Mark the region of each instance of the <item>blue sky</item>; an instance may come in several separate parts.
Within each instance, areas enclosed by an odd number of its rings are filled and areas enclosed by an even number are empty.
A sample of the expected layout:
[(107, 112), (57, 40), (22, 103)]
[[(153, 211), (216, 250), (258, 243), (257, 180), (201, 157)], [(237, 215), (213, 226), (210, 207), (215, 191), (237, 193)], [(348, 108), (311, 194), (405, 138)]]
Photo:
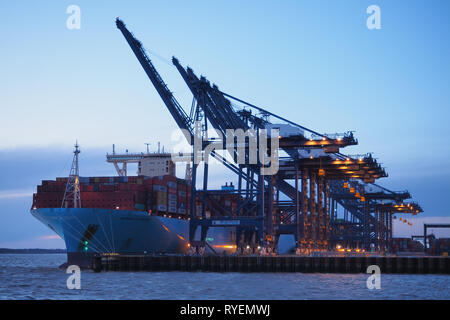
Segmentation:
[[(183, 65), (190, 65), (196, 73), (204, 75), (223, 90), (320, 132), (341, 132), (354, 129), (360, 145), (341, 150), (350, 154), (372, 152), (387, 169), (390, 178), (379, 180), (380, 184), (396, 190), (408, 189), (426, 210), (422, 217), (450, 217), (446, 199), (450, 191), (449, 147), (450, 91), (448, 77), (450, 69), (449, 19), (450, 1), (362, 1), (232, 1), (134, 1), (130, 3), (115, 1), (35, 1), (1, 1), (0, 56), (0, 109), (0, 244), (33, 246), (60, 245), (57, 239), (42, 238), (51, 234), (27, 213), (31, 200), (29, 195), (41, 179), (50, 179), (68, 173), (73, 142), (78, 139), (83, 148), (82, 175), (115, 174), (103, 157), (114, 142), (119, 150), (145, 151), (144, 142), (151, 142), (153, 149), (158, 140), (170, 148), (170, 135), (177, 127), (114, 23), (118, 15), (143, 43), (161, 74), (183, 106), (190, 107), (191, 96), (175, 69), (153, 53), (168, 59), (175, 54)], [(81, 30), (66, 29), (67, 8), (72, 3), (81, 8)], [(373, 3), (381, 8), (381, 30), (368, 30), (366, 8)]]

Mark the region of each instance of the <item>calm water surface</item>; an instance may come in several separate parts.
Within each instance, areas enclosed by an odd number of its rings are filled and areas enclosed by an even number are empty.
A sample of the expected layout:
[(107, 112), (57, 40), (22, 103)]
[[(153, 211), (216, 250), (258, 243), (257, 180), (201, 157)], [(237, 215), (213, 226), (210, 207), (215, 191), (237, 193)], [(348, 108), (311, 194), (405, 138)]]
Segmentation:
[(226, 299), (394, 299), (450, 299), (450, 275), (381, 275), (381, 290), (368, 290), (366, 286), (367, 274), (327, 274), (251, 273), (247, 274), (239, 273), (135, 272), (110, 272), (94, 273), (90, 271), (81, 271), (81, 290), (70, 290), (66, 288), (67, 273), (57, 267), (67, 260), (65, 254), (0, 254), (0, 299)]

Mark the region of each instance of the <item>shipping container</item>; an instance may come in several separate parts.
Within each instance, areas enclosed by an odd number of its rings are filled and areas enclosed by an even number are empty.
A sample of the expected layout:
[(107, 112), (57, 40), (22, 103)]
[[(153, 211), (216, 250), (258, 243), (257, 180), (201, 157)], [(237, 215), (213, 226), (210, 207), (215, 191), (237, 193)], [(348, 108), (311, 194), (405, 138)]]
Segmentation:
[(157, 211), (161, 212), (165, 212), (167, 211), (167, 207), (168, 206), (159, 204), (158, 206), (157, 204)]

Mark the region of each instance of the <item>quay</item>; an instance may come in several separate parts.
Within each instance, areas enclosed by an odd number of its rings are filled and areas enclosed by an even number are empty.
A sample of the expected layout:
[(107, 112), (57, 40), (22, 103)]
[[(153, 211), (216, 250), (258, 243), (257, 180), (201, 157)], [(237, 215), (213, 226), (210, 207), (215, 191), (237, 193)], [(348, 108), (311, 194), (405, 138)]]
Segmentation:
[(92, 268), (95, 272), (106, 271), (179, 271), (194, 272), (198, 271), (209, 272), (285, 272), (316, 273), (366, 273), (368, 266), (375, 265), (379, 266), (382, 274), (394, 273), (399, 274), (450, 274), (450, 258), (442, 256), (424, 256), (410, 257), (388, 256), (321, 256), (317, 257), (289, 255), (283, 256), (242, 256), (226, 255), (222, 256), (214, 255), (163, 255), (159, 256), (145, 255), (98, 255), (92, 259)]

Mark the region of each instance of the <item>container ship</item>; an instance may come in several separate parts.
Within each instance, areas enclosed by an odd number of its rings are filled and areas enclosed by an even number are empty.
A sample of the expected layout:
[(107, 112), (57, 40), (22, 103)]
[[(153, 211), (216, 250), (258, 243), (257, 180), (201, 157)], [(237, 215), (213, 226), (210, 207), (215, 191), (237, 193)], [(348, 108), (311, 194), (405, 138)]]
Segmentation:
[[(192, 249), (189, 241), (190, 183), (188, 179), (177, 178), (175, 174), (175, 165), (171, 158), (171, 154), (162, 152), (133, 154), (107, 154), (107, 162), (114, 164), (118, 175), (105, 177), (83, 177), (78, 175), (78, 145), (76, 145), (75, 154), (70, 177), (59, 177), (54, 180), (44, 180), (37, 188), (37, 192), (33, 194), (32, 215), (56, 233), (65, 241), (67, 252), (68, 264), (76, 264), (83, 267), (89, 267), (94, 254), (173, 254), (188, 253)], [(218, 227), (209, 229), (207, 240), (207, 249), (217, 253), (232, 252), (236, 249), (235, 242), (235, 229)], [(232, 182), (218, 190), (214, 196), (214, 202), (223, 206), (237, 207), (237, 199)], [(127, 176), (127, 167), (128, 163), (138, 163), (138, 171), (136, 176)], [(196, 203), (195, 214), (201, 216), (202, 205)], [(208, 208), (205, 215), (210, 216), (211, 212)], [(216, 204), (210, 203), (211, 209)]]

